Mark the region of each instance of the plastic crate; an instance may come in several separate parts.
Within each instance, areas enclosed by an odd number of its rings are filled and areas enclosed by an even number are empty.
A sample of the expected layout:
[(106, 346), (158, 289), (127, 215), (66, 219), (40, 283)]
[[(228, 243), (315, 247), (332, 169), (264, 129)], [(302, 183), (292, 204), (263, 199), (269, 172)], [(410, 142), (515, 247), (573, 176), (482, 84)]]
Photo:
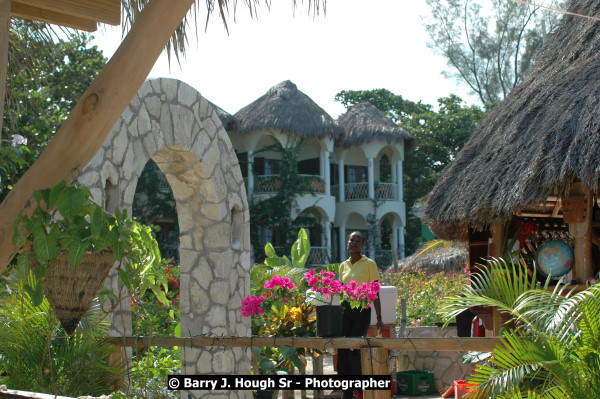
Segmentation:
[(434, 372), (424, 371), (410, 370), (412, 371), (403, 371), (397, 373), (397, 393), (411, 395), (420, 395), (434, 393)]

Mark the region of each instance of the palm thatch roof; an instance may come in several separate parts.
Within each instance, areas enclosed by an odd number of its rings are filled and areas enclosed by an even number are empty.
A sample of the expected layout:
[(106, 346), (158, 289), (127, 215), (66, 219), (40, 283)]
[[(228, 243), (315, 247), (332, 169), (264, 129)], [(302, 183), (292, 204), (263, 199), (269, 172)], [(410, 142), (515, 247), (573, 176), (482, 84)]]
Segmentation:
[(233, 115), (240, 122), (239, 133), (246, 134), (251, 131), (267, 129), (273, 129), (296, 134), (300, 136), (321, 138), (328, 137), (335, 139), (341, 133), (341, 129), (335, 120), (303, 92), (299, 91), (294, 83), (288, 80), (272, 87), (262, 96)]
[[(468, 249), (466, 244), (458, 242), (452, 243), (445, 242), (431, 249), (423, 248), (412, 255), (398, 261), (398, 270), (417, 268), (427, 269), (433, 271), (458, 271), (463, 270), (468, 259)], [(387, 270), (393, 270), (393, 267)]]
[(207, 100), (214, 110), (225, 129), (227, 131), (237, 130), (239, 127), (239, 121), (232, 115), (215, 104)]
[(338, 139), (336, 144), (343, 147), (358, 146), (370, 142), (375, 139), (386, 141), (390, 144), (405, 141), (407, 149), (411, 149), (414, 144), (414, 139), (407, 130), (398, 126), (389, 118), (375, 106), (367, 102), (354, 105), (343, 115), (337, 121), (343, 129), (343, 133)]
[[(545, 201), (550, 196), (566, 195), (573, 183), (579, 181), (593, 190), (597, 190), (600, 177), (600, 45), (600, 22), (579, 16), (565, 15), (556, 33), (550, 36), (538, 55), (529, 75), (480, 125), (453, 162), (446, 167), (430, 195), (424, 211), (424, 220), (438, 237), (449, 239), (464, 238), (467, 227), (480, 228), (504, 221), (519, 210)], [(600, 18), (600, 2), (589, 0), (575, 0), (570, 3), (569, 12)]]

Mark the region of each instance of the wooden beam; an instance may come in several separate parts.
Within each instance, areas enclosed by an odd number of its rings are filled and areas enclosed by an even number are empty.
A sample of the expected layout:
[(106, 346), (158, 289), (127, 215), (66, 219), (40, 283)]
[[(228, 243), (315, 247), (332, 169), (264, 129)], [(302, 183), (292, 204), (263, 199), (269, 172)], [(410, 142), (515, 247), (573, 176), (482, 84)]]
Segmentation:
[(121, 13), (121, 0), (13, 0), (13, 2), (25, 6), (38, 9), (56, 14), (74, 17), (78, 19), (83, 19), (95, 22), (100, 22), (112, 25), (119, 25)]
[(561, 198), (557, 199), (554, 205), (554, 207), (552, 213), (552, 217), (558, 217), (559, 212), (561, 208), (561, 201), (560, 199)]
[(339, 348), (357, 349), (368, 348), (383, 348), (391, 350), (420, 351), (445, 351), (458, 352), (474, 351), (491, 352), (500, 342), (500, 338), (464, 338), (460, 337), (444, 338), (352, 338), (342, 337), (328, 338), (306, 337), (183, 337), (112, 337), (108, 339), (112, 344), (123, 347), (147, 347), (151, 346), (168, 347), (176, 346), (191, 347), (250, 347), (255, 346), (309, 348), (316, 349)]
[(97, 23), (94, 21), (86, 19), (78, 18), (72, 16), (61, 14), (55, 12), (33, 7), (27, 5), (15, 3), (13, 2), (11, 6), (11, 14), (15, 17), (24, 19), (44, 22), (58, 25), (90, 32), (96, 31), (97, 27)]
[(34, 190), (53, 186), (62, 180), (72, 182), (100, 149), (108, 134), (141, 86), (173, 33), (193, 4), (195, 0), (153, 0), (148, 3), (111, 59), (73, 109), (68, 118), (35, 162), (22, 177), (0, 205), (0, 274), (4, 271), (18, 249), (12, 245), (12, 233), (15, 216), (20, 213), (31, 214), (32, 210), (31, 204)]

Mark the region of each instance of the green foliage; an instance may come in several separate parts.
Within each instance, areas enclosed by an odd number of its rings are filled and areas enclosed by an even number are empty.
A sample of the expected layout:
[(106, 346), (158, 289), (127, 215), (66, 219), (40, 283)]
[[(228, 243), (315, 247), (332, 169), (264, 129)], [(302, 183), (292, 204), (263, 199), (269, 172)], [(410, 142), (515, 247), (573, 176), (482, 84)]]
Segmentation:
[(38, 306), (33, 305), (32, 299), (25, 289), (25, 284), (36, 286), (36, 278), (23, 267), (17, 267), (7, 282), (11, 292), (0, 295), (0, 383), (14, 389), (74, 397), (84, 395), (98, 395), (110, 393), (111, 387), (125, 374), (122, 364), (109, 364), (109, 357), (114, 350), (113, 346), (107, 343), (109, 323), (103, 318), (104, 314), (98, 302), (85, 314), (73, 335), (67, 336), (52, 312), (49, 302), (44, 298)]
[(134, 362), (130, 373), (133, 378), (132, 392), (134, 398), (151, 398), (156, 399), (171, 398), (175, 399), (180, 397), (179, 392), (169, 390), (166, 383), (168, 376), (181, 373), (180, 347), (150, 347), (144, 354), (140, 361)]
[(163, 186), (161, 182), (166, 182), (164, 175), (154, 161), (150, 158), (144, 167), (137, 183), (132, 210), (132, 214), (133, 218), (143, 224), (148, 225), (154, 225), (160, 222), (166, 221), (169, 223), (161, 223), (160, 229), (170, 229), (167, 231), (157, 231), (157, 240), (161, 253), (164, 258), (173, 258), (177, 263), (179, 259), (179, 231), (175, 200), (170, 185)]
[[(460, 292), (467, 283), (468, 275), (463, 272), (432, 272), (424, 269), (417, 268), (397, 273), (389, 272), (382, 274), (381, 285), (391, 285), (397, 287), (399, 298), (407, 298), (407, 326), (430, 326), (443, 321), (438, 312), (440, 311), (444, 297)], [(398, 302), (396, 312), (398, 316), (397, 323), (400, 324), (400, 316), (402, 313), (400, 300)]]
[[(100, 251), (106, 249), (111, 249), (116, 259), (120, 261), (119, 274), (119, 288), (126, 287), (131, 290), (139, 290), (142, 295), (150, 288), (159, 299), (166, 301), (165, 295), (161, 288), (167, 289), (167, 276), (160, 272), (160, 264), (162, 259), (152, 232), (149, 228), (128, 218), (125, 211), (116, 210), (114, 214), (107, 213), (98, 205), (92, 201), (90, 191), (86, 186), (68, 185), (63, 181), (54, 187), (35, 191), (36, 206), (31, 216), (16, 215), (14, 224), (13, 243), (17, 248), (26, 245), (26, 237), (21, 234), (20, 227), (30, 233), (33, 251), (26, 251), (19, 256), (18, 263), (28, 265), (30, 258), (34, 258), (41, 266), (36, 269), (36, 275), (42, 280), (50, 261), (57, 257), (60, 252), (67, 251), (70, 265), (75, 269), (86, 251)], [(37, 294), (32, 297), (35, 305), (40, 305), (42, 298), (41, 280), (38, 280), (36, 286), (26, 286), (29, 291)], [(114, 296), (109, 290), (102, 293)]]
[(466, 142), (479, 123), (486, 115), (488, 111), (474, 106), (466, 106), (460, 98), (454, 95), (438, 99), (438, 111), (435, 111), (431, 105), (409, 101), (385, 89), (376, 89), (367, 91), (342, 91), (336, 95), (336, 100), (348, 107), (358, 103), (367, 101), (374, 105), (400, 126), (404, 127), (414, 136), (416, 145), (413, 151), (405, 151), (404, 172), (403, 180), (404, 186), (404, 199), (406, 203), (407, 217), (405, 252), (409, 255), (423, 244), (421, 237), (421, 221), (413, 212), (419, 205), (419, 201), (429, 193), (435, 184), (441, 171), (451, 161)]
[[(9, 61), (10, 71), (7, 75), (7, 90), (6, 105), (3, 111), (3, 139), (0, 143), (0, 202), (7, 195), (17, 181), (37, 158), (52, 137), (68, 116), (72, 108), (102, 69), (107, 60), (96, 46), (90, 47), (91, 37), (83, 33), (73, 33), (56, 39), (48, 32), (49, 26), (45, 24), (33, 23), (14, 18), (11, 21), (11, 52), (16, 51)], [(27, 146), (11, 147), (13, 134), (19, 134), (28, 140)]]
[(469, 382), (479, 384), (479, 397), (512, 398), (583, 398), (600, 397), (600, 380), (596, 377), (600, 369), (600, 354), (597, 349), (600, 344), (600, 286), (594, 285), (576, 295), (560, 282), (554, 287), (549, 287), (549, 279), (544, 287), (540, 287), (533, 278), (529, 279), (526, 268), (520, 265), (508, 267), (499, 260), (491, 260), (488, 265), (482, 267), (474, 277), (471, 286), (467, 286), (460, 296), (449, 297), (443, 310), (445, 318), (449, 318), (462, 309), (481, 305), (498, 306), (502, 312), (511, 314), (516, 327), (505, 329), (488, 362), (477, 366)]
[(297, 199), (300, 194), (309, 193), (314, 193), (306, 179), (301, 179), (298, 172), (298, 155), (302, 148), (303, 139), (289, 134), (285, 145), (272, 136), (273, 144), (265, 147), (254, 154), (273, 151), (279, 154), (281, 159), (279, 179), (281, 183), (281, 188), (274, 196), (257, 202), (253, 200), (250, 204), (251, 243), (257, 260), (262, 261), (261, 253), (262, 247), (259, 235), (260, 230), (266, 228), (275, 229), (281, 241), (281, 246), (287, 248), (291, 247), (295, 240), (295, 232), (304, 227), (309, 227), (319, 230), (321, 226), (310, 212), (305, 212), (292, 219), (292, 210), (298, 210)]
[[(494, 0), (490, 2), (463, 0), (426, 0), (432, 13), (425, 25), (431, 39), (429, 46), (445, 58), (451, 71), (446, 74), (467, 85), (480, 99), (483, 104), (499, 103), (526, 77), (538, 50), (544, 42), (544, 37), (555, 29), (561, 15), (553, 11), (545, 10), (533, 5), (515, 1)], [(543, 5), (561, 9), (564, 1), (554, 0)]]
[[(258, 296), (262, 295), (267, 297), (264, 315), (252, 315), (252, 335), (265, 336), (314, 336), (316, 319), (314, 306), (309, 305), (305, 294), (308, 288), (304, 279), (305, 268), (303, 268), (310, 249), (310, 245), (305, 229), (300, 229), (297, 238), (291, 247), (292, 261), (285, 256), (279, 257), (269, 242), (265, 247), (265, 261), (261, 264), (254, 264), (250, 270), (251, 284), (251, 294)], [(307, 352), (302, 348), (283, 348), (255, 347), (254, 350), (256, 354), (257, 364), (261, 373), (293, 373), (295, 367), (300, 369), (302, 356)], [(294, 291), (294, 295), (287, 298), (270, 298), (271, 292), (262, 286), (275, 275), (286, 276), (300, 289)]]

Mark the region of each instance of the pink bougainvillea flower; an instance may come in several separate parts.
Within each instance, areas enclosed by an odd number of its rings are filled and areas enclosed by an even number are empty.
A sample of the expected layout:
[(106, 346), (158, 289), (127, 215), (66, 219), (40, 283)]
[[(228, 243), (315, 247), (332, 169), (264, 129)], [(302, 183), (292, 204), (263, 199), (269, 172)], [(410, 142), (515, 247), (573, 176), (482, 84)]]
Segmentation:
[(250, 317), (254, 314), (258, 314), (263, 315), (264, 311), (260, 305), (264, 302), (265, 298), (262, 295), (258, 297), (254, 295), (249, 295), (242, 300), (242, 304), (240, 308), (240, 311), (244, 317)]

